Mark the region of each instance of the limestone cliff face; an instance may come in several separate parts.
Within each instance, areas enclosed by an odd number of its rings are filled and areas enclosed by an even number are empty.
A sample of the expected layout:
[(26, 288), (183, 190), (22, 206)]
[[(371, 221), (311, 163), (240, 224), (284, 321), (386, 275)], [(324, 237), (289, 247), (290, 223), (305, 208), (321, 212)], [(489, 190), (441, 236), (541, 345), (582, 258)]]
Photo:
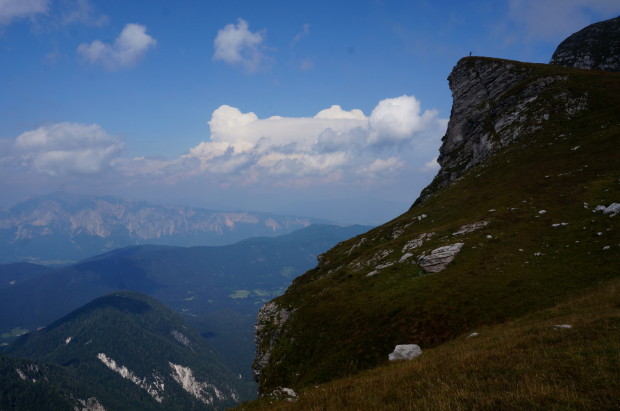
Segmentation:
[[(258, 314), (255, 329), (255, 344), (257, 348), (256, 358), (253, 367), (254, 380), (260, 384), (262, 375), (265, 371), (265, 367), (268, 366), (272, 350), (279, 340), (282, 333), (282, 329), (284, 324), (288, 319), (292, 311), (280, 307), (274, 302), (270, 302), (262, 307)], [(259, 386), (259, 397), (262, 393)]]
[(525, 65), (498, 59), (469, 57), (460, 60), (448, 77), (449, 84), (453, 97), (453, 105), (447, 131), (442, 140), (438, 162), (441, 168), (432, 183), (422, 191), (414, 206), (422, 202), (442, 188), (461, 177), (464, 173), (488, 159), (499, 151), (526, 136), (540, 130), (551, 115), (562, 114), (568, 117), (586, 108), (587, 96), (572, 96), (568, 91), (555, 93), (551, 98), (565, 107), (564, 113), (550, 112), (548, 97), (540, 100), (539, 95), (552, 84), (568, 80), (568, 75), (549, 75), (537, 76), (536, 65)]
[(593, 24), (571, 35), (558, 46), (551, 59), (549, 64), (576, 68), (602, 70), (620, 72), (620, 16), (612, 19)]

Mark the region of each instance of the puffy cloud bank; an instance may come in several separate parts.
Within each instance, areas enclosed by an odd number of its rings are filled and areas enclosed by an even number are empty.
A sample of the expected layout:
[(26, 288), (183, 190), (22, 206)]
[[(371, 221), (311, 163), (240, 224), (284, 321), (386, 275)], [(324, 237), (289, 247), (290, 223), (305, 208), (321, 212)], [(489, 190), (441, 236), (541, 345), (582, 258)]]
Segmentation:
[(40, 127), (35, 130), (26, 132), (17, 137), (12, 148), (12, 160), (22, 166), (53, 176), (97, 174), (114, 166), (116, 158), (120, 155), (124, 148), (124, 144), (119, 137), (109, 136), (98, 124), (88, 125), (69, 123), (59, 123)]
[(191, 181), (206, 186), (230, 187), (265, 186), (304, 187), (328, 184), (355, 183), (367, 186), (377, 186), (397, 178), (410, 179), (410, 174), (437, 170), (436, 161), (428, 161), (436, 156), (441, 137), (445, 132), (447, 120), (439, 118), (435, 110), (422, 111), (418, 100), (414, 96), (405, 96), (381, 100), (368, 117), (359, 109), (343, 110), (338, 104), (322, 110), (312, 117), (290, 118), (277, 116), (261, 119), (253, 112), (244, 113), (234, 107), (223, 105), (214, 111), (209, 122), (211, 133), (209, 141), (202, 142), (189, 150), (188, 154), (172, 160), (161, 158), (123, 158), (124, 143), (120, 137), (108, 135), (99, 125), (64, 123), (46, 125), (20, 135), (14, 140), (0, 141), (6, 148), (0, 162), (9, 173), (30, 172), (42, 173), (52, 178), (90, 176), (89, 181), (104, 173), (119, 184), (174, 184), (180, 181)]
[(309, 177), (325, 182), (325, 176), (332, 175), (330, 179), (387, 177), (406, 164), (402, 158), (417, 154), (426, 155), (425, 162), (434, 155), (447, 124), (447, 120), (440, 119), (436, 110), (421, 111), (420, 103), (414, 96), (402, 96), (396, 98), (381, 100), (368, 117), (360, 110), (347, 111), (336, 105), (321, 111), (313, 117), (299, 118), (274, 117), (259, 119), (253, 112), (242, 113), (239, 109), (225, 105), (214, 111), (210, 122), (211, 140), (197, 145), (183, 159), (195, 158), (200, 160), (200, 171), (248, 183), (262, 179), (270, 179), (275, 183), (302, 181), (307, 185)]
[(82, 56), (84, 60), (89, 62), (93, 65), (100, 65), (111, 71), (123, 68), (133, 67), (144, 58), (146, 52), (157, 44), (156, 40), (146, 33), (146, 27), (138, 24), (127, 24), (115, 40), (114, 44), (104, 43), (99, 40), (93, 41), (90, 45), (85, 43), (81, 44), (77, 50)]

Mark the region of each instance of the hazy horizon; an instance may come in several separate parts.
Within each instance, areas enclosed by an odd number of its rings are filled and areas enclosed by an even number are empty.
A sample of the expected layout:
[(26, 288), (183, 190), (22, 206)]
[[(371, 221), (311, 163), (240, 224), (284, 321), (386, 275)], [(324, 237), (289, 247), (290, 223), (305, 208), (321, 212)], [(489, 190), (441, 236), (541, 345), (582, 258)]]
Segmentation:
[(547, 63), (558, 44), (572, 33), (592, 23), (620, 14), (620, 3), (613, 1), (506, 0), (499, 2), (358, 2), (346, 1), (305, 4), (276, 1), (265, 4), (246, 1), (176, 3), (160, 0), (142, 4), (108, 3), (95, 0), (3, 0), (0, 5), (0, 86), (5, 91), (0, 97), (0, 206), (10, 207), (26, 196), (41, 195), (57, 190), (90, 195), (110, 195), (204, 208), (248, 210), (316, 217), (348, 224), (380, 224), (407, 210), (438, 170), (436, 160), (453, 103), (446, 78), (459, 59), (470, 54), (534, 62)]

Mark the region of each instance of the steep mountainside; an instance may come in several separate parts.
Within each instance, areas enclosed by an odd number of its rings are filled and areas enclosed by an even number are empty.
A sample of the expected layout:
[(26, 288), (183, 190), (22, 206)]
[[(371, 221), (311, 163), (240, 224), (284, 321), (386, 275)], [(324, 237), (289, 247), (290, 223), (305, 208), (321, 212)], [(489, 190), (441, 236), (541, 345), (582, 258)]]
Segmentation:
[(145, 201), (126, 199), (110, 196), (101, 197), (76, 195), (63, 192), (56, 192), (48, 195), (29, 198), (10, 208), (0, 209), (0, 261), (12, 261), (62, 260), (79, 260), (117, 248), (140, 244), (154, 244), (184, 246), (209, 246), (229, 244), (251, 237), (283, 235), (315, 223), (329, 223), (323, 220), (290, 216), (279, 216), (267, 213), (247, 212), (223, 212), (182, 206), (153, 204)]
[(544, 308), (619, 276), (620, 252), (620, 74), (487, 58), (464, 58), (449, 76), (455, 103), (441, 150), (441, 171), (408, 212), (390, 222), (336, 246), (318, 258), (319, 265), (296, 279), (284, 294), (264, 306), (259, 313), (256, 328), (257, 356), (253, 367), (262, 394), (281, 386), (295, 389), (353, 374), (386, 362), (396, 344), (418, 344), (423, 351), (449, 341), (480, 326), (504, 322)]
[[(164, 410), (219, 409), (239, 403), (252, 394), (249, 386), (224, 365), (224, 361), (208, 342), (186, 323), (182, 317), (154, 299), (138, 293), (124, 291), (113, 293), (97, 299), (44, 328), (21, 337), (4, 351), (12, 357), (26, 357), (37, 361), (59, 364), (79, 381), (80, 398), (94, 398), (107, 410), (129, 409), (136, 410)], [(41, 377), (35, 372), (26, 374), (25, 381), (35, 386)]]
[(27, 263), (14, 263), (12, 264), (0, 265), (0, 288), (9, 287), (27, 279), (53, 271), (52, 268), (40, 265)]
[(555, 51), (550, 61), (551, 64), (569, 67), (620, 72), (620, 16), (612, 19), (593, 24), (575, 33), (562, 42)]

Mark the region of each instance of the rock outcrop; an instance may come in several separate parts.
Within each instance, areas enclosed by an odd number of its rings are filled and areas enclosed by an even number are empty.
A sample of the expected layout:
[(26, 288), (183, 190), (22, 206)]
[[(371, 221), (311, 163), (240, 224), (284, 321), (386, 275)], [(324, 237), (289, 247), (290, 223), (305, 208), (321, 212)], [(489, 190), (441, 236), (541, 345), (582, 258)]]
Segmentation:
[[(423, 190), (413, 206), (421, 203), (442, 188), (461, 177), (464, 173), (483, 162), (507, 146), (542, 129), (544, 124), (553, 115), (562, 115), (568, 119), (587, 108), (587, 95), (573, 96), (567, 91), (540, 98), (541, 94), (552, 84), (568, 80), (568, 75), (535, 76), (535, 65), (516, 65), (512, 62), (498, 59), (467, 57), (460, 60), (448, 77), (449, 84), (453, 97), (453, 105), (446, 135), (442, 139), (438, 162), (441, 168), (431, 184)], [(551, 100), (563, 107), (562, 113), (551, 113), (545, 100)]]
[[(252, 367), (253, 371), (254, 380), (259, 383), (263, 374), (263, 369), (268, 365), (273, 348), (279, 340), (282, 333), (282, 328), (284, 324), (288, 319), (292, 311), (281, 308), (273, 301), (264, 305), (258, 313), (255, 328), (255, 344), (257, 348), (256, 358)], [(262, 394), (259, 388), (259, 396)]]
[(431, 251), (431, 255), (422, 256), (419, 260), (419, 265), (428, 273), (435, 273), (443, 271), (461, 249), (464, 243), (457, 243), (452, 245), (444, 246)]
[(612, 19), (593, 24), (571, 35), (560, 44), (554, 53), (549, 64), (575, 68), (590, 69), (616, 72), (620, 71), (620, 16)]
[(389, 361), (404, 360), (409, 360), (414, 358), (422, 354), (422, 350), (418, 345), (414, 344), (409, 344), (405, 345), (396, 345), (394, 352), (389, 354)]

